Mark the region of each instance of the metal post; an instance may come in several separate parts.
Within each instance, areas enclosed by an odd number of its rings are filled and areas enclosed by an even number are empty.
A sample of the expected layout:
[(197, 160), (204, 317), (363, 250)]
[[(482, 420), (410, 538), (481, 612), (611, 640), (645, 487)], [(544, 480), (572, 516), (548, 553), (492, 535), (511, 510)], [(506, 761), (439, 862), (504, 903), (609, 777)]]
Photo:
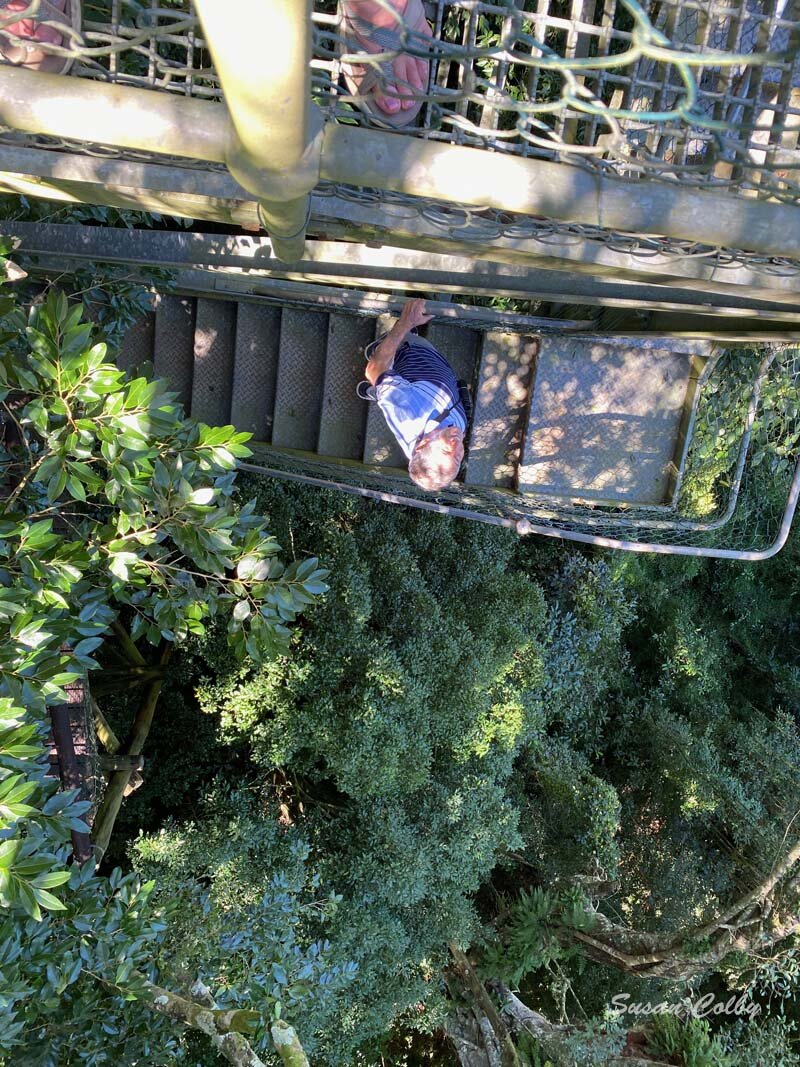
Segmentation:
[(312, 40), (312, 0), (227, 0), (196, 0), (196, 6), (232, 120), (226, 155), (227, 166), (238, 182), (259, 199), (261, 215), (278, 259), (295, 262), (303, 258), (311, 191), (319, 179), (322, 119), (311, 99), (310, 65)]

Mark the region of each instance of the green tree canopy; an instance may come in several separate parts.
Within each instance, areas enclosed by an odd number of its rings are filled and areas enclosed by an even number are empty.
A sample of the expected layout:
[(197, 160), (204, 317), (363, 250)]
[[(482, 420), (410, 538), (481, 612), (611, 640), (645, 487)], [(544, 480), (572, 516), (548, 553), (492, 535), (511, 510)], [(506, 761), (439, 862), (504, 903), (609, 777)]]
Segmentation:
[[(0, 305), (0, 400), (3, 416), (0, 455), (0, 618), (5, 622), (0, 654), (0, 905), (3, 909), (0, 1004), (3, 1052), (33, 1063), (116, 1062), (136, 1047), (142, 1056), (177, 1055), (182, 1024), (205, 1031), (215, 1046), (235, 1063), (256, 1063), (243, 1030), (261, 1047), (272, 1047), (261, 1008), (230, 1013), (232, 1004), (199, 1014), (204, 1005), (159, 986), (162, 974), (177, 984), (181, 977), (159, 955), (170, 910), (152, 904), (153, 884), (115, 870), (108, 878), (95, 876), (93, 860), (68, 867), (71, 833), (89, 831), (82, 818), (90, 806), (47, 776), (48, 712), (68, 701), (65, 686), (87, 679), (110, 642), (135, 661), (144, 660), (136, 642), (159, 646), (162, 665), (171, 646), (204, 631), (209, 619), (224, 619), (229, 655), (261, 663), (288, 649), (293, 621), (325, 590), (326, 573), (311, 555), (286, 563), (253, 502), (239, 503), (233, 495), (237, 458), (250, 454), (233, 427), (213, 428), (188, 420), (162, 383), (125, 375), (107, 360), (106, 346), (63, 295), (52, 290), (45, 300), (26, 308), (6, 296)], [(161, 682), (159, 678), (131, 729), (137, 744), (144, 743)], [(291, 932), (293, 903), (304, 883), (296, 878), (285, 894), (284, 939)], [(259, 902), (250, 902), (251, 920), (277, 906), (267, 891)], [(103, 803), (121, 790), (115, 773)], [(170, 1022), (160, 1028), (151, 1020), (154, 1009)]]

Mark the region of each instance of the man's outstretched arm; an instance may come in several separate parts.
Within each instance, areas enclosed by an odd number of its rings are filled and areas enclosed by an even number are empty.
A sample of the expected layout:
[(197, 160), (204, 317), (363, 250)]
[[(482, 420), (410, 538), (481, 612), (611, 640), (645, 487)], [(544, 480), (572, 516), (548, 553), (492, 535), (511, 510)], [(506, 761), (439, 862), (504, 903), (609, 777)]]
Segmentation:
[(408, 301), (404, 306), (398, 319), (376, 349), (365, 370), (365, 376), (370, 383), (374, 385), (381, 374), (392, 368), (397, 351), (411, 329), (429, 322), (432, 316), (425, 313), (425, 301), (417, 298)]

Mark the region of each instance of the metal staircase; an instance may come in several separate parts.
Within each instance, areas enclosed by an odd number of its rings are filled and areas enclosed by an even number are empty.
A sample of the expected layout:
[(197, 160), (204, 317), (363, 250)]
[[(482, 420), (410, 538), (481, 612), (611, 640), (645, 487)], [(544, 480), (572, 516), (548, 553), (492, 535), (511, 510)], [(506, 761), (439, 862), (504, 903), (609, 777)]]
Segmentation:
[[(173, 293), (129, 336), (122, 359), (151, 359), (199, 419), (232, 423), (254, 433), (256, 460), (277, 475), (594, 545), (740, 559), (766, 559), (785, 542), (800, 495), (800, 236), (798, 115), (800, 21), (782, 0), (710, 8), (693, 0), (574, 7), (568, 28), (561, 3), (497, 4), (424, 0), (434, 37), (404, 40), (429, 66), (419, 121), (402, 132), (381, 130), (356, 106), (340, 76), (344, 41), (330, 0), (242, 0), (236, 20), (218, 0), (177, 0), (161, 7), (96, 0), (91, 17), (46, 52), (68, 58), (69, 74), (0, 63), (4, 126), (0, 133), (0, 190), (37, 198), (152, 212), (222, 225), (212, 234), (8, 221), (1, 229), (21, 240), (32, 269), (58, 276), (82, 266), (123, 263), (150, 286), (153, 266), (173, 272)], [(352, 390), (362, 371), (361, 351), (398, 295), (431, 293), (451, 310), (430, 326), (437, 343), (474, 387), (476, 408), (462, 481), (431, 497), (410, 482), (379, 412), (358, 402)], [(515, 310), (504, 318), (494, 309), (506, 298)], [(265, 41), (283, 60), (264, 63)], [(711, 358), (705, 341), (719, 342), (720, 358)]]
[[(157, 376), (167, 379), (191, 416), (208, 423), (230, 423), (276, 449), (307, 453), (375, 466), (405, 469), (406, 462), (377, 407), (358, 398), (354, 389), (364, 375), (364, 347), (389, 328), (393, 318), (386, 315), (370, 316), (215, 299), (159, 295), (154, 311), (140, 320), (124, 339), (118, 363), (126, 369), (150, 360)], [(475, 386), (480, 359), (488, 366), (496, 367), (495, 345), (511, 350), (530, 342), (516, 335), (491, 334), (461, 326), (433, 324), (426, 329), (429, 338), (451, 362), (458, 375)], [(518, 430), (498, 429), (493, 438), (486, 419), (482, 432), (482, 463), (501, 440), (519, 449)]]
[[(426, 328), (427, 337), (447, 358), (457, 374), (471, 385), (476, 404), (462, 479), (464, 485), (615, 505), (621, 501), (658, 508), (673, 502), (686, 449), (700, 375), (712, 349), (705, 341), (649, 340), (600, 341), (591, 337), (547, 334), (537, 336), (434, 322)], [(190, 415), (208, 424), (233, 424), (276, 452), (318, 456), (347, 466), (364, 465), (402, 478), (407, 463), (377, 406), (360, 400), (354, 391), (364, 372), (364, 346), (388, 329), (393, 318), (189, 296), (159, 295), (155, 309), (127, 335), (118, 359), (127, 368), (151, 360), (156, 374), (170, 381)]]

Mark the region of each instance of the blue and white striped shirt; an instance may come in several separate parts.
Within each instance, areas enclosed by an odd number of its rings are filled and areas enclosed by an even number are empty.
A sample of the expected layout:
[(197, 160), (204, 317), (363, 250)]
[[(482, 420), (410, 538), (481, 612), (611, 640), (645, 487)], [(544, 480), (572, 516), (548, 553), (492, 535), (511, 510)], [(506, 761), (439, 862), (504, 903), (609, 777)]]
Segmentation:
[[(418, 439), (423, 435), (441, 427), (455, 426), (463, 431), (467, 429), (466, 415), (460, 402), (457, 380), (450, 366), (442, 355), (426, 340), (413, 335), (398, 350), (391, 370), (382, 374), (376, 383), (375, 396), (390, 429), (406, 456), (410, 459)], [(448, 409), (455, 405), (439, 423), (435, 421), (436, 417)]]

